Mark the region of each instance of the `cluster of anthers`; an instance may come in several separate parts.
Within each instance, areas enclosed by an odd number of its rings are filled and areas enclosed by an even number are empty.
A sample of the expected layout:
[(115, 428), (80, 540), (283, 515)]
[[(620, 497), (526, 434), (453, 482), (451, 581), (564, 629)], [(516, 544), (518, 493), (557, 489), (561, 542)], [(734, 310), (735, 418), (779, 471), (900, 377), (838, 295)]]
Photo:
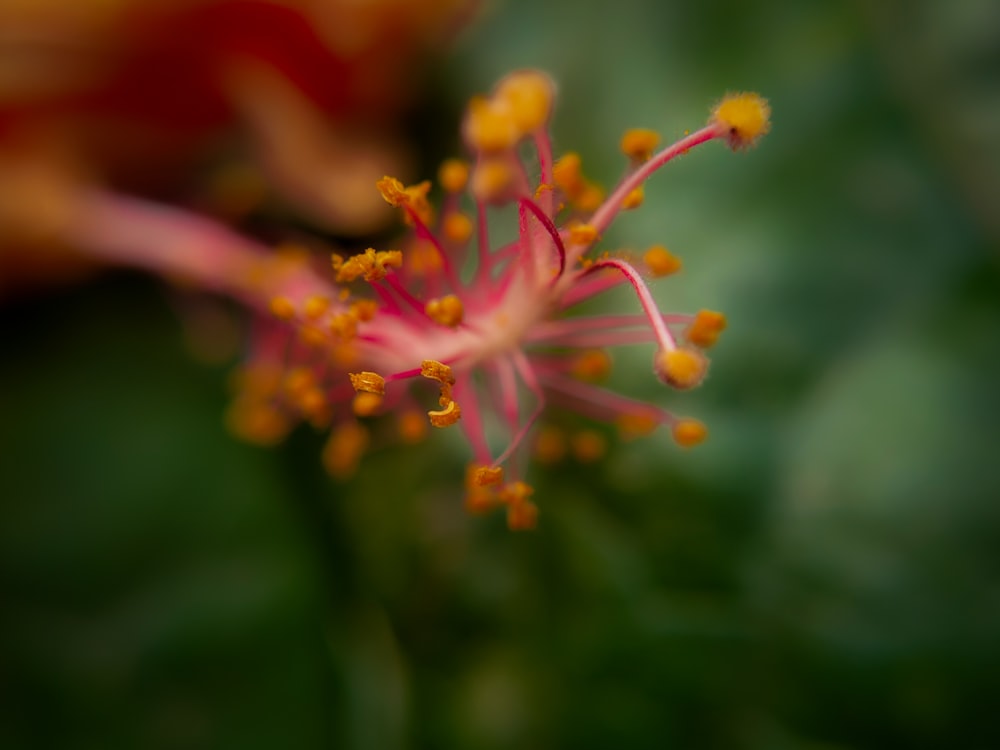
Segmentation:
[[(464, 118), (463, 137), (473, 159), (445, 161), (438, 175), (443, 198), (436, 208), (429, 202), (430, 181), (408, 187), (388, 176), (376, 184), (386, 202), (401, 209), (411, 234), (399, 250), (369, 250), (351, 257), (332, 256), (333, 279), (322, 284), (313, 273), (285, 283), (269, 301), (271, 318), (262, 325), (230, 416), (236, 431), (259, 441), (279, 440), (301, 418), (332, 430), (324, 451), (324, 464), (335, 477), (351, 474), (370, 442), (366, 419), (393, 412), (403, 441), (421, 440), (429, 426), (462, 430), (474, 458), (467, 474), (467, 507), (475, 512), (503, 506), (511, 529), (533, 528), (538, 511), (512, 459), (526, 454), (532, 429), (547, 404), (568, 407), (596, 420), (613, 423), (626, 435), (646, 434), (663, 424), (680, 446), (695, 446), (708, 434), (703, 423), (612, 392), (597, 385), (611, 365), (605, 347), (642, 342), (654, 343), (653, 372), (667, 385), (683, 391), (699, 386), (709, 369), (706, 354), (727, 323), (722, 313), (703, 310), (695, 314), (661, 314), (645, 281), (679, 271), (682, 262), (661, 245), (649, 248), (640, 258), (594, 250), (618, 212), (642, 205), (644, 183), (656, 170), (700, 144), (719, 139), (737, 151), (754, 144), (769, 128), (769, 106), (757, 93), (729, 94), (715, 107), (706, 126), (659, 150), (658, 134), (641, 128), (625, 132), (620, 145), (630, 164), (619, 184), (607, 195), (583, 175), (579, 156), (570, 152), (555, 161), (547, 129), (554, 100), (554, 84), (541, 72), (525, 70), (504, 77), (489, 97), (474, 97)], [(633, 288), (643, 313), (568, 317), (568, 310), (625, 281)], [(506, 204), (515, 206), (519, 218), (517, 240), (497, 248), (490, 245), (488, 210)], [(539, 431), (536, 451), (557, 452), (552, 431)], [(420, 387), (406, 388), (403, 381), (425, 383), (438, 391), (435, 405)]]

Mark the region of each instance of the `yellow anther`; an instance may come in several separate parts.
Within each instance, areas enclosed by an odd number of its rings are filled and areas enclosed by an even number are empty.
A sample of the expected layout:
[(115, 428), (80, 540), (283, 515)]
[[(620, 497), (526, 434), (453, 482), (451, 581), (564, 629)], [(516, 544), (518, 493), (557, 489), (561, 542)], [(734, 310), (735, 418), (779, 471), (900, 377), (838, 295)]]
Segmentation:
[(408, 270), (418, 276), (424, 276), (439, 270), (442, 266), (442, 258), (433, 243), (425, 239), (417, 239), (409, 246), (405, 255)]
[(350, 316), (359, 322), (367, 322), (372, 320), (376, 315), (378, 308), (377, 303), (373, 300), (366, 300), (358, 300), (350, 305), (349, 312)]
[(702, 422), (692, 419), (681, 419), (676, 421), (672, 428), (672, 432), (675, 442), (682, 447), (692, 447), (704, 442), (708, 434), (707, 428)]
[(594, 430), (581, 430), (570, 437), (570, 445), (574, 458), (581, 463), (592, 463), (599, 460), (607, 454), (607, 439), (600, 433)]
[(290, 320), (296, 315), (296, 310), (294, 305), (291, 300), (283, 296), (276, 296), (270, 300), (270, 309), (272, 314), (276, 317), (282, 320)]
[(508, 506), (507, 511), (507, 517), (508, 527), (512, 530), (526, 530), (535, 528), (537, 521), (538, 510), (536, 505), (528, 499), (535, 492), (531, 486), (522, 481), (516, 481), (507, 484), (499, 491), (499, 499)]
[(603, 349), (593, 349), (582, 352), (574, 359), (571, 366), (571, 374), (578, 379), (590, 382), (602, 382), (611, 374), (612, 362), (610, 357)]
[(660, 141), (660, 135), (653, 130), (638, 128), (627, 130), (621, 139), (621, 149), (625, 155), (635, 162), (644, 162), (649, 159)]
[(310, 325), (299, 328), (298, 333), (298, 337), (301, 342), (306, 345), (313, 348), (320, 348), (325, 346), (329, 342), (328, 334), (319, 327)]
[(465, 243), (472, 235), (474, 227), (472, 221), (469, 217), (462, 213), (455, 211), (447, 214), (444, 218), (442, 227), (445, 238), (454, 243), (459, 244)]
[(584, 180), (582, 172), (582, 161), (578, 153), (568, 152), (556, 161), (553, 167), (553, 179), (557, 186), (569, 196), (576, 194), (584, 187)]
[(714, 109), (710, 120), (718, 129), (720, 135), (725, 137), (730, 147), (734, 150), (744, 149), (754, 145), (759, 138), (766, 134), (770, 127), (770, 108), (766, 100), (757, 93), (737, 93), (726, 95)]
[(412, 409), (408, 409), (399, 414), (398, 421), (398, 428), (400, 437), (405, 443), (412, 444), (419, 442), (426, 436), (427, 430), (427, 421), (423, 413)]
[(509, 164), (505, 159), (483, 159), (477, 163), (473, 173), (471, 189), (475, 197), (480, 201), (486, 203), (499, 203), (506, 199), (513, 181), (514, 176)]
[(556, 427), (549, 425), (539, 428), (534, 444), (534, 453), (536, 460), (544, 464), (554, 464), (562, 460), (567, 452), (567, 444), (566, 437), (563, 431)]
[(341, 283), (353, 281), (360, 277), (369, 282), (379, 281), (387, 275), (387, 268), (399, 268), (402, 264), (402, 254), (399, 250), (377, 251), (373, 248), (367, 248), (364, 252), (353, 256), (345, 260), (337, 254), (332, 255), (332, 265), (337, 274), (336, 281)]
[(524, 501), (520, 503), (509, 505), (507, 511), (507, 520), (508, 528), (513, 531), (521, 531), (532, 530), (537, 527), (538, 508), (532, 501)]
[(315, 386), (304, 390), (297, 398), (296, 404), (301, 413), (307, 417), (317, 420), (322, 420), (326, 415), (328, 402), (322, 390)]
[(616, 423), (620, 436), (626, 440), (633, 439), (651, 434), (658, 427), (660, 420), (652, 414), (636, 412), (623, 414), (617, 418)]
[(646, 265), (654, 277), (661, 277), (671, 275), (681, 270), (682, 266), (682, 261), (661, 245), (654, 245), (647, 250), (643, 258)]
[(722, 331), (726, 328), (727, 322), (725, 315), (716, 311), (702, 310), (696, 314), (695, 318), (686, 331), (686, 338), (693, 344), (702, 348), (709, 348), (715, 343)]
[(495, 153), (513, 148), (520, 136), (518, 125), (508, 104), (504, 101), (475, 96), (469, 103), (463, 127), (463, 131), (467, 142), (473, 150), (489, 153)]
[(553, 168), (553, 179), (555, 183), (566, 196), (575, 209), (586, 212), (596, 210), (604, 200), (604, 190), (584, 178), (582, 170), (582, 163), (579, 155), (573, 152), (569, 152), (556, 161)]
[(349, 378), (353, 388), (359, 392), (367, 392), (382, 396), (385, 392), (385, 379), (377, 373), (367, 371), (363, 371), (359, 373), (349, 373)]
[(283, 385), (285, 392), (294, 397), (298, 396), (306, 390), (314, 386), (316, 382), (316, 377), (313, 371), (306, 367), (298, 367), (289, 371), (284, 379)]
[(428, 416), (432, 425), (439, 428), (451, 426), (458, 422), (461, 416), (461, 411), (459, 405), (453, 400), (449, 400), (442, 410), (434, 410), (428, 411)]
[[(404, 186), (400, 180), (386, 175), (381, 180), (377, 181), (376, 186), (385, 201), (395, 207), (406, 207), (413, 211), (421, 221), (427, 224), (431, 222), (432, 212), (427, 196), (432, 184), (428, 180), (412, 186)], [(409, 215), (406, 219), (409, 223)]]
[(424, 360), (421, 364), (421, 375), (426, 378), (436, 380), (443, 384), (454, 385), (455, 381), (451, 368), (449, 366), (435, 360)]
[(353, 315), (349, 313), (339, 313), (331, 318), (328, 325), (329, 332), (342, 341), (345, 342), (352, 340), (356, 335), (357, 331), (357, 318)]
[(556, 89), (551, 79), (545, 74), (535, 70), (524, 70), (509, 74), (499, 82), (495, 90), (495, 98), (508, 106), (510, 115), (519, 131), (525, 134), (530, 133), (544, 126), (549, 118)]
[(428, 301), (425, 306), (425, 312), (434, 322), (447, 327), (456, 327), (462, 323), (464, 312), (462, 301), (455, 295), (448, 295), (441, 298), (435, 298)]
[(684, 348), (680, 348), (669, 351), (661, 351), (657, 356), (655, 362), (655, 369), (657, 374), (663, 382), (676, 388), (682, 390), (694, 388), (702, 382), (707, 372), (708, 364), (707, 358), (697, 350)]
[(361, 417), (365, 417), (372, 416), (378, 412), (383, 402), (383, 396), (373, 392), (361, 391), (355, 394), (352, 403), (352, 409), (355, 415)]
[(311, 320), (315, 320), (322, 316), (328, 310), (331, 301), (328, 298), (318, 295), (307, 298), (303, 305), (303, 312), (306, 318)]
[(472, 481), (474, 485), (482, 487), (501, 484), (503, 482), (504, 474), (503, 468), (498, 466), (475, 466), (472, 473)]
[(239, 397), (232, 404), (226, 413), (226, 424), (233, 434), (249, 442), (259, 445), (273, 445), (286, 437), (292, 425), (288, 415), (272, 404), (254, 399), (246, 399)]
[(361, 459), (369, 443), (369, 434), (367, 429), (355, 420), (350, 420), (337, 425), (332, 431), (323, 449), (322, 458), (324, 466), (330, 475), (338, 479), (345, 479), (354, 474)]
[(595, 227), (589, 224), (579, 224), (570, 227), (569, 232), (570, 240), (573, 244), (586, 245), (591, 244), (596, 241), (599, 237), (598, 233)]
[(439, 168), (438, 177), (439, 182), (444, 190), (451, 193), (457, 193), (464, 189), (468, 181), (469, 175), (469, 167), (467, 163), (459, 159), (452, 158), (444, 161)]
[(622, 201), (621, 205), (623, 209), (628, 210), (636, 209), (642, 205), (644, 201), (644, 188), (639, 186), (628, 193)]

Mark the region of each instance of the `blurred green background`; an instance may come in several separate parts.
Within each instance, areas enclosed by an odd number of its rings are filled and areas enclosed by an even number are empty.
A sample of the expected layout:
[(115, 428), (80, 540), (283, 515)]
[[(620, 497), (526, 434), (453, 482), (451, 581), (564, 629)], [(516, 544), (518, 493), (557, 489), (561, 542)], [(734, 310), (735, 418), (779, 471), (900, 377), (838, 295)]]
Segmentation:
[(609, 186), (622, 168), (617, 139), (627, 126), (655, 127), (669, 137), (698, 126), (725, 90), (758, 90), (772, 101), (774, 128), (757, 150), (736, 156), (715, 145), (684, 158), (650, 182), (645, 208), (620, 220), (608, 242), (638, 248), (661, 241), (685, 259), (685, 273), (655, 287), (665, 310), (722, 309), (730, 318), (707, 384), (694, 394), (667, 394), (650, 376), (648, 350), (617, 357), (619, 386), (707, 421), (713, 438), (694, 452), (681, 452), (663, 435), (617, 446), (602, 463), (533, 470), (542, 523), (534, 534), (510, 534), (499, 517), (469, 518), (461, 508), (462, 447), (446, 439), (372, 455), (355, 481), (337, 486), (321, 473), (318, 437), (303, 430), (276, 451), (232, 441), (222, 426), (228, 367), (202, 365), (188, 354), (172, 299), (156, 281), (126, 274), (5, 306), (0, 383), (0, 747), (7, 748), (824, 748), (994, 748), (1000, 746), (1000, 268), (1000, 6), (993, 2), (594, 2), (509, 0), (490, 6), (442, 64), (421, 120), (428, 167), (455, 147), (461, 102), (514, 67), (542, 66), (560, 83), (556, 149), (580, 151), (592, 176)]

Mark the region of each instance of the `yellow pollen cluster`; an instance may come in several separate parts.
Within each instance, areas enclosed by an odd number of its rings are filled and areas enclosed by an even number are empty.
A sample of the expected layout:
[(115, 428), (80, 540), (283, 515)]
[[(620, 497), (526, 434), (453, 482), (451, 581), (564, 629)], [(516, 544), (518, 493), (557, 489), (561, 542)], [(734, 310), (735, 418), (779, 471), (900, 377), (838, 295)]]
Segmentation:
[(470, 101), (464, 122), (463, 131), (467, 142), (473, 150), (485, 153), (496, 153), (509, 150), (521, 139), (545, 126), (550, 114), (554, 97), (554, 85), (546, 75), (538, 71), (526, 70), (511, 73), (498, 83), (491, 97), (475, 97)]
[(477, 163), (472, 176), (472, 192), (478, 200), (487, 203), (501, 203), (506, 199), (514, 180), (514, 174), (507, 160), (495, 158), (484, 158)]
[(571, 368), (572, 375), (578, 379), (589, 382), (600, 382), (606, 380), (612, 369), (612, 364), (610, 356), (604, 350), (598, 349), (584, 351), (573, 360)]
[(377, 373), (367, 371), (363, 371), (359, 373), (349, 373), (349, 378), (353, 388), (359, 392), (366, 392), (376, 394), (381, 396), (385, 394), (385, 379)]
[(702, 310), (697, 313), (695, 318), (686, 331), (686, 337), (691, 343), (701, 348), (708, 348), (715, 344), (722, 331), (726, 328), (727, 322), (725, 315), (716, 311)]
[(399, 250), (377, 251), (373, 248), (368, 248), (362, 253), (352, 256), (346, 260), (338, 254), (332, 254), (332, 265), (336, 274), (336, 281), (340, 283), (351, 282), (362, 276), (366, 281), (372, 282), (384, 279), (388, 268), (399, 268), (402, 264), (402, 254)]
[(437, 272), (442, 266), (442, 260), (438, 251), (431, 241), (421, 238), (417, 238), (407, 248), (405, 255), (407, 270), (417, 276), (425, 276)]
[(443, 221), (442, 231), (445, 237), (450, 241), (457, 244), (461, 244), (467, 241), (471, 236), (474, 230), (474, 226), (471, 219), (464, 214), (457, 211), (447, 213)]
[(623, 199), (621, 205), (624, 210), (632, 210), (641, 206), (644, 201), (644, 188), (641, 185), (628, 193)]
[(687, 390), (695, 387), (702, 382), (707, 372), (708, 361), (704, 355), (693, 349), (680, 348), (668, 351), (661, 352), (656, 356), (655, 369), (657, 374), (663, 382), (680, 390)]
[(569, 152), (556, 161), (553, 167), (553, 180), (576, 210), (587, 212), (596, 210), (604, 199), (604, 192), (595, 184), (585, 178), (582, 171), (582, 161), (579, 155), (574, 152)]
[(452, 158), (444, 161), (439, 168), (438, 175), (439, 182), (444, 190), (450, 193), (457, 193), (463, 190), (466, 186), (469, 176), (469, 167), (467, 163), (459, 159)]
[(440, 392), (439, 403), (442, 409), (429, 411), (428, 416), (432, 425), (441, 428), (453, 425), (461, 418), (460, 406), (452, 399), (451, 393), (455, 380), (450, 367), (434, 360), (424, 360), (421, 365), (421, 375), (426, 378), (436, 380), (440, 383)]
[(354, 419), (338, 424), (331, 432), (322, 452), (322, 460), (325, 468), (332, 477), (345, 480), (354, 474), (363, 455), (368, 446), (370, 439), (368, 430)]
[(616, 421), (616, 426), (621, 437), (626, 440), (630, 440), (651, 434), (658, 426), (661, 421), (651, 414), (635, 412), (621, 415)]
[(770, 107), (765, 99), (756, 93), (736, 93), (726, 95), (714, 109), (710, 120), (726, 138), (730, 147), (735, 150), (751, 147), (770, 130)]
[(390, 176), (385, 176), (375, 184), (377, 188), (385, 201), (394, 207), (402, 207), (407, 209), (406, 217), (407, 223), (412, 223), (410, 215), (411, 210), (424, 224), (430, 224), (433, 213), (427, 196), (432, 184), (427, 180), (416, 185), (407, 187), (399, 180)]
[(672, 432), (675, 442), (682, 447), (693, 447), (703, 442), (707, 438), (708, 432), (706, 427), (702, 422), (692, 419), (680, 419), (673, 425)]
[(455, 295), (447, 295), (441, 298), (435, 298), (428, 301), (425, 306), (425, 312), (434, 322), (447, 327), (456, 327), (462, 323), (464, 312), (462, 301)]
[(484, 513), (502, 506), (507, 506), (507, 525), (512, 530), (527, 530), (535, 528), (537, 523), (538, 507), (529, 499), (534, 491), (532, 487), (521, 480), (503, 484), (503, 470), (499, 467), (492, 467), (473, 464), (466, 469), (466, 509), (473, 513)]
[(279, 319), (288, 321), (295, 317), (296, 311), (295, 307), (292, 301), (286, 297), (282, 296), (278, 296), (271, 299), (270, 304), (270, 309), (272, 314)]
[(621, 151), (633, 161), (640, 163), (648, 161), (660, 141), (660, 137), (658, 133), (652, 130), (640, 128), (627, 130), (621, 140)]
[(644, 255), (643, 259), (648, 269), (654, 277), (662, 277), (671, 275), (681, 270), (682, 266), (682, 261), (661, 245), (656, 245), (649, 248)]
[(596, 228), (589, 224), (578, 224), (570, 227), (569, 231), (570, 241), (575, 244), (588, 245), (596, 241), (599, 237)]
[(227, 425), (233, 433), (250, 442), (261, 445), (271, 445), (285, 438), (291, 427), (291, 422), (287, 413), (278, 406), (277, 397), (281, 383), (281, 371), (278, 367), (252, 366), (244, 369), (235, 375), (233, 382), (237, 394), (227, 412), (226, 419)]

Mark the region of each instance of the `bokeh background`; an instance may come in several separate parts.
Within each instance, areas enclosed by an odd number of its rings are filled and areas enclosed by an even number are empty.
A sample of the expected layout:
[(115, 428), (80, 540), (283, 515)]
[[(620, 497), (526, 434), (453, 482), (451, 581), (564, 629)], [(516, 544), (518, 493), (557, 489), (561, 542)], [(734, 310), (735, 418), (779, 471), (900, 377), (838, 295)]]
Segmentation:
[[(537, 533), (510, 534), (499, 517), (468, 517), (461, 508), (462, 445), (443, 436), (415, 448), (378, 450), (350, 483), (333, 484), (317, 461), (322, 438), (304, 429), (273, 451), (237, 443), (223, 428), (230, 363), (208, 364), (191, 355), (186, 311), (193, 302), (155, 280), (125, 271), (3, 298), (0, 379), (0, 748), (742, 748), (753, 749), (1000, 747), (1000, 268), (1000, 6), (988, 0), (895, 2), (506, 0), (485, 6), (442, 53), (398, 121), (425, 174), (455, 149), (462, 101), (514, 67), (538, 66), (554, 74), (561, 94), (554, 130), (558, 150), (579, 150), (592, 176), (610, 185), (622, 167), (617, 138), (629, 126), (655, 127), (669, 137), (698, 126), (724, 90), (759, 90), (772, 101), (774, 130), (755, 151), (737, 155), (712, 146), (676, 163), (649, 183), (646, 207), (620, 220), (608, 242), (637, 247), (663, 241), (685, 260), (685, 272), (655, 287), (664, 309), (722, 309), (730, 318), (706, 385), (693, 394), (667, 394), (650, 376), (647, 350), (616, 357), (619, 386), (706, 420), (713, 438), (694, 452), (680, 451), (664, 436), (613, 445), (606, 459), (533, 471), (542, 516)], [(624, 294), (608, 305), (635, 306)]]

